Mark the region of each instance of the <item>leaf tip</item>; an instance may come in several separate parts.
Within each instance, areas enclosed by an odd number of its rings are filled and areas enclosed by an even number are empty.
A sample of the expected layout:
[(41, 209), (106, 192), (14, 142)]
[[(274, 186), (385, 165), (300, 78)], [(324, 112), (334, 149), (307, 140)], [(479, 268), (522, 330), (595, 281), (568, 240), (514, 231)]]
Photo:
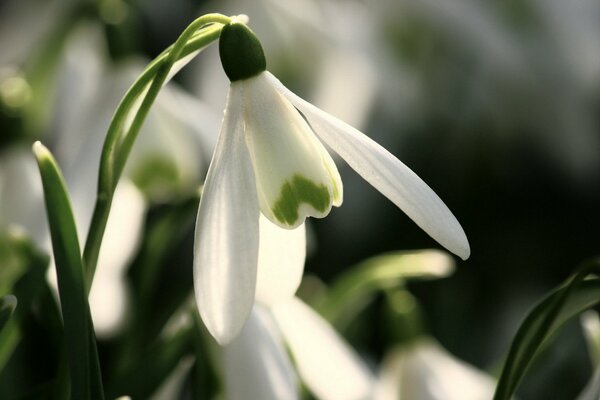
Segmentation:
[(48, 158), (50, 156), (50, 152), (49, 151), (40, 141), (37, 141), (33, 143), (32, 148), (34, 154), (38, 160), (40, 160), (44, 158)]

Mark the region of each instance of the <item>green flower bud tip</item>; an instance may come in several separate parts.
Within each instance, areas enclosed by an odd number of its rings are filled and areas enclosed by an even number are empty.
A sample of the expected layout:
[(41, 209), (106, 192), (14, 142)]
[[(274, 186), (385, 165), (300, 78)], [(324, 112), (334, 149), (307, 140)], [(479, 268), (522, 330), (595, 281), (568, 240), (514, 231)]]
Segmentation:
[(266, 61), (262, 47), (256, 35), (245, 24), (235, 21), (224, 26), (222, 29), (219, 42), (219, 48), (221, 63), (226, 74), (231, 82), (250, 78), (257, 75), (266, 70)]

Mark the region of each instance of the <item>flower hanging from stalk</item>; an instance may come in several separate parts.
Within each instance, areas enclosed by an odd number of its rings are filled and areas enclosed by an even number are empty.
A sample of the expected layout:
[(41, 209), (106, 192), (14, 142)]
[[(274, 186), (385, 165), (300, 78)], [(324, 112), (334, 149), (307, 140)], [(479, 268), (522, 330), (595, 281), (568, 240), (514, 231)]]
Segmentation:
[(293, 94), (266, 70), (266, 62), (260, 42), (245, 24), (235, 20), (223, 27), (219, 41), (220, 56), (224, 70), (231, 82), (222, 126), (206, 180), (199, 209), (195, 235), (194, 284), (200, 314), (209, 331), (220, 344), (227, 344), (240, 332), (252, 308), (255, 292), (259, 237), (259, 217), (261, 213), (273, 223), (283, 228), (292, 229), (301, 225), (308, 216), (323, 217), (342, 203), (343, 187), (338, 171), (323, 143), (330, 147), (366, 180), (399, 207), (424, 230), (442, 245), (465, 260), (470, 252), (467, 239), (459, 223), (437, 195), (413, 172), (389, 152), (362, 133)]
[(370, 398), (376, 379), (356, 352), (335, 330), (327, 321), (308, 305), (295, 296), (301, 279), (306, 256), (306, 233), (304, 223), (294, 230), (285, 230), (269, 222), (264, 216), (259, 218), (259, 233), (260, 239), (257, 274), (256, 300), (248, 319), (235, 339), (222, 348), (225, 396), (229, 399), (293, 400), (301, 398), (299, 380), (317, 398), (323, 400), (354, 400)]

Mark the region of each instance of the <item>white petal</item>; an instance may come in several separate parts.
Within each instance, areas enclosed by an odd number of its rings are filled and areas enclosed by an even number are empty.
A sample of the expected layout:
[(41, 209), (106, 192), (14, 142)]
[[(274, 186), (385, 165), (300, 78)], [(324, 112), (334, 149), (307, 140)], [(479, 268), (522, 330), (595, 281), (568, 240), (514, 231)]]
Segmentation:
[(258, 305), (253, 310), (246, 324), (238, 337), (223, 349), (224, 359), (224, 371), (226, 395), (227, 400), (244, 400), (249, 399), (272, 400), (280, 400), (297, 399), (297, 380), (289, 359), (282, 345), (280, 335), (269, 314)]
[(454, 216), (432, 189), (411, 170), (388, 151), (361, 132), (310, 104), (287, 89), (273, 75), (266, 73), (270, 82), (303, 113), (319, 137), (336, 152), (356, 171), (366, 180), (407, 214), (419, 226), (433, 238), (449, 250), (464, 259), (470, 256), (470, 248), (464, 231)]
[(297, 298), (292, 298), (287, 302), (272, 308), (272, 312), (279, 327), (295, 359), (300, 376), (307, 386), (316, 397), (323, 400), (356, 400), (369, 398), (372, 390), (373, 378), (358, 356), (327, 322)]
[(261, 215), (259, 222), (260, 232), (256, 300), (266, 305), (273, 305), (293, 297), (301, 281), (306, 255), (306, 234), (305, 223), (292, 230), (280, 228)]
[(255, 170), (259, 202), (262, 213), (274, 223), (283, 227), (291, 228), (299, 226), (307, 216), (322, 217), (328, 214), (332, 205), (342, 204), (342, 186), (336, 166), (328, 153), (316, 137), (306, 122), (292, 105), (272, 87), (264, 73), (243, 81), (243, 102), (246, 140)]
[(127, 289), (124, 277), (126, 267), (135, 253), (140, 242), (146, 208), (146, 203), (142, 193), (131, 183), (123, 178), (119, 183), (115, 192), (113, 204), (107, 224), (103, 242), (100, 251), (95, 275), (90, 294), (90, 308), (97, 336), (102, 337), (109, 337), (118, 331), (124, 321), (127, 303)]
[(600, 368), (600, 319), (598, 313), (594, 311), (587, 311), (581, 315), (580, 320), (582, 325), (584, 336), (593, 365), (597, 368)]
[(228, 343), (238, 334), (248, 316), (254, 301), (258, 252), (258, 219), (259, 213), (253, 171), (242, 133), (241, 108), (239, 86), (234, 83), (230, 89), (224, 120), (205, 184), (199, 208), (195, 234), (194, 257), (194, 285), (197, 304), (203, 321), (210, 332), (221, 345)]
[(115, 274), (97, 274), (94, 278), (92, 289), (89, 296), (90, 309), (92, 316), (96, 335), (100, 338), (107, 338), (113, 336), (122, 326), (125, 321), (127, 302), (127, 288), (123, 276)]
[(407, 347), (395, 349), (385, 358), (377, 389), (375, 400), (417, 399), (424, 400), (473, 400), (492, 399), (495, 388), (495, 381), (489, 376), (469, 365), (453, 357), (449, 354), (434, 341), (429, 339), (421, 339)]
[(102, 244), (99, 255), (96, 275), (106, 272), (119, 274), (124, 273), (124, 268), (129, 262), (137, 249), (143, 228), (146, 209), (146, 202), (144, 197), (137, 187), (126, 179), (122, 179), (116, 189)]

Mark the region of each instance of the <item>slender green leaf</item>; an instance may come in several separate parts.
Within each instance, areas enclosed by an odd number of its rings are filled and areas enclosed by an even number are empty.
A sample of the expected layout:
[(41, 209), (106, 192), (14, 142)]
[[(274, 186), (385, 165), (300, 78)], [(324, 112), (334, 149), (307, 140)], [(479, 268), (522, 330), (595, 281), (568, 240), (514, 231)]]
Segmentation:
[(529, 313), (521, 325), (513, 341), (495, 393), (494, 400), (506, 400), (511, 399), (532, 361), (539, 352), (556, 331), (568, 320), (590, 308), (600, 304), (600, 279), (595, 278), (586, 280), (583, 279), (591, 273), (600, 270), (600, 260), (593, 260), (582, 267), (560, 287), (545, 298)]
[(104, 399), (99, 374), (99, 365), (93, 331), (83, 274), (83, 268), (74, 218), (63, 177), (52, 155), (40, 142), (36, 142), (33, 147), (41, 175), (56, 268), (59, 293), (65, 329), (64, 334), (68, 356), (71, 385), (71, 399)]
[(365, 260), (342, 275), (318, 302), (314, 306), (328, 320), (337, 327), (341, 329), (359, 313), (374, 297), (378, 291), (389, 289), (403, 285), (407, 279), (428, 279), (444, 277), (452, 273), (454, 266), (453, 258), (443, 251), (433, 250), (423, 250), (425, 251), (402, 252), (395, 252), (381, 255)]

